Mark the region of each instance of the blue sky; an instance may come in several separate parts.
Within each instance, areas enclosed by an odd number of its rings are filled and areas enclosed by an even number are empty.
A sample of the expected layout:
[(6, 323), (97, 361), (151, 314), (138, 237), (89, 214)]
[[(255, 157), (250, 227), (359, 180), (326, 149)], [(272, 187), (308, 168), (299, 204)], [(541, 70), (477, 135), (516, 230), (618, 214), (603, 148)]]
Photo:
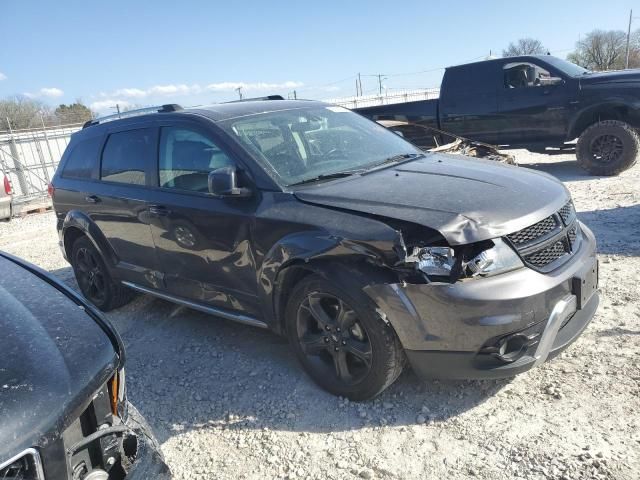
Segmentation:
[[(0, 0), (0, 98), (15, 94), (27, 94), (53, 105), (78, 99), (105, 113), (113, 103), (144, 105), (174, 102), (186, 105), (206, 104), (236, 98), (235, 86), (242, 85), (246, 97), (297, 91), (299, 97), (322, 99), (355, 95), (355, 74), (387, 74), (384, 83), (388, 89), (438, 86), (443, 67), (500, 52), (512, 41), (528, 35), (539, 39), (555, 54), (564, 58), (581, 35), (595, 28), (625, 30), (632, 1), (591, 2), (575, 0), (525, 2), (477, 1), (323, 1), (317, 2), (253, 1), (236, 2), (159, 0), (151, 1)], [(363, 82), (364, 92), (377, 90), (377, 79), (365, 75)], [(636, 19), (635, 29), (640, 28), (640, 19)], [(634, 3), (640, 17), (640, 4)]]

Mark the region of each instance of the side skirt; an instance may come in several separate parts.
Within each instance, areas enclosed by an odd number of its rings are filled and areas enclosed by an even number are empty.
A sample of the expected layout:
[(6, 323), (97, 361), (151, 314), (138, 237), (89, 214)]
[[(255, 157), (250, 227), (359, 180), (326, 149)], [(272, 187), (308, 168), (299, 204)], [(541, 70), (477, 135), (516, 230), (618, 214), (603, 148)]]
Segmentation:
[(143, 293), (152, 295), (156, 297), (200, 311), (209, 314), (240, 323), (266, 329), (268, 326), (266, 323), (251, 317), (245, 315), (229, 312), (225, 310), (205, 305), (168, 294), (127, 281), (123, 281), (122, 284), (130, 288)]

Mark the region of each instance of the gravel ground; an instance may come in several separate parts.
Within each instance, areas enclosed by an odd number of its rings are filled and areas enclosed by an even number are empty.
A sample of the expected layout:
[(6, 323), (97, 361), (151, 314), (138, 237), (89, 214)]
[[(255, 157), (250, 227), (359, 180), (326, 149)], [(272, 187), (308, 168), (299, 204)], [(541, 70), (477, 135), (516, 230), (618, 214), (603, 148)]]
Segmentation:
[[(293, 478), (332, 479), (364, 478), (535, 479), (638, 479), (640, 467), (640, 165), (614, 179), (585, 176), (568, 155), (545, 156), (519, 151), (515, 153), (520, 164), (549, 172), (566, 182), (573, 195), (581, 219), (595, 231), (599, 244), (603, 301), (595, 319), (579, 340), (558, 358), (537, 369), (506, 381), (422, 382), (409, 371), (375, 401), (354, 404), (321, 391), (302, 373), (284, 340), (272, 334), (204, 315), (148, 296), (139, 296), (134, 302), (107, 315), (125, 339), (128, 356), (127, 373), (129, 396), (155, 429), (168, 462), (177, 479)], [(73, 275), (58, 250), (53, 214), (47, 212), (0, 224), (0, 248), (25, 258), (57, 274), (75, 287)]]

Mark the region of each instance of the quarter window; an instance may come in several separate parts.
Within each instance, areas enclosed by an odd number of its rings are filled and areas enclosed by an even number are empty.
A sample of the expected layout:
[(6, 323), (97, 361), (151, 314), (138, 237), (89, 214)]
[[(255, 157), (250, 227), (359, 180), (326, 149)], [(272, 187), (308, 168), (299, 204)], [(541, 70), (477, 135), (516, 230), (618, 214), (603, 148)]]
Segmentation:
[(146, 173), (153, 160), (153, 129), (148, 128), (114, 133), (109, 136), (102, 155), (101, 178), (107, 181), (137, 185), (146, 185)]
[(167, 127), (161, 130), (159, 161), (159, 183), (160, 187), (207, 193), (208, 189), (208, 176), (210, 172), (216, 169), (232, 165), (233, 161), (229, 157), (218, 145), (207, 136), (187, 128)]
[(88, 179), (93, 176), (94, 167), (96, 166), (100, 144), (99, 137), (88, 139), (79, 142), (73, 147), (61, 173), (63, 178)]

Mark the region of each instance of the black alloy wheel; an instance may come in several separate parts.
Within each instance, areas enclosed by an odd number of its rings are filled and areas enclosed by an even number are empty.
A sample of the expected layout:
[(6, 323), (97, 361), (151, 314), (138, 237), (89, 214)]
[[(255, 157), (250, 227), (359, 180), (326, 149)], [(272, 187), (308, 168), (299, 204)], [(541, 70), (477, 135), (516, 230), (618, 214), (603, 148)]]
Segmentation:
[(333, 277), (329, 278), (318, 273), (309, 274), (296, 284), (289, 294), (284, 317), (287, 336), (294, 352), (309, 376), (320, 386), (331, 393), (357, 401), (372, 399), (394, 382), (402, 372), (406, 360), (403, 348), (391, 325), (381, 318), (376, 306), (363, 290), (370, 280), (366, 275), (350, 272), (348, 279), (338, 273)]
[(100, 253), (88, 237), (82, 235), (73, 244), (70, 257), (75, 276), (82, 293), (90, 302), (103, 311), (108, 311), (128, 303), (134, 296), (134, 292), (113, 280)]
[(616, 162), (621, 158), (624, 150), (624, 146), (622, 140), (614, 135), (606, 134), (595, 137), (592, 141), (590, 148), (591, 153), (595, 160), (600, 163), (605, 164)]
[(622, 121), (616, 120), (605, 120), (594, 124), (585, 129), (579, 138), (576, 147), (576, 155), (579, 165), (592, 175), (616, 175), (634, 165), (640, 152), (640, 137), (634, 127)]
[(75, 253), (74, 264), (76, 268), (76, 278), (84, 296), (94, 304), (97, 305), (103, 304), (107, 295), (105, 273), (101, 262), (97, 259), (95, 250), (84, 247), (77, 249)]
[(372, 352), (371, 345), (365, 328), (359, 320), (355, 311), (349, 305), (339, 298), (327, 293), (317, 292), (311, 292), (300, 305), (297, 314), (297, 336), (303, 351), (310, 363), (314, 363), (317, 369), (346, 385), (354, 385), (361, 381), (369, 372), (371, 368)]

